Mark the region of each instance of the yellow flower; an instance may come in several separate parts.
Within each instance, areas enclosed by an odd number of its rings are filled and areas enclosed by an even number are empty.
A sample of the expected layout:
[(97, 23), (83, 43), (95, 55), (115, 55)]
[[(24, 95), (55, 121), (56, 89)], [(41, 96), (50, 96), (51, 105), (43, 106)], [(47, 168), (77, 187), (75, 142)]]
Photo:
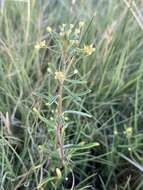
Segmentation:
[(78, 70), (76, 68), (74, 71), (74, 74), (77, 74), (78, 72)]
[(41, 48), (48, 47), (46, 45), (46, 41), (45, 40), (41, 42), (40, 43)]
[(58, 168), (56, 168), (56, 174), (59, 179), (62, 177), (62, 174), (60, 169)]
[(65, 34), (65, 32), (60, 32), (59, 35), (63, 37)]
[(49, 68), (48, 66), (47, 71), (50, 73), (52, 73), (50, 66)]
[(133, 131), (132, 127), (127, 127), (129, 128), (126, 128), (124, 133), (125, 133), (128, 138), (130, 138), (132, 135)]
[(90, 45), (84, 45), (83, 52), (87, 54), (87, 55), (91, 55), (95, 50), (95, 47), (94, 49), (92, 44)]
[(55, 119), (52, 117), (50, 117), (50, 120), (53, 121)]
[(33, 47), (36, 49), (40, 49), (40, 45), (38, 44), (37, 44)]
[(46, 41), (44, 41), (46, 40), (42, 41), (38, 43), (36, 43), (35, 47), (34, 45), (35, 49), (37, 49), (46, 48), (47, 46), (46, 45)]
[(83, 27), (85, 23), (83, 22), (85, 21), (80, 21), (79, 23), (79, 27)]
[(67, 121), (69, 120), (69, 117), (64, 117), (64, 120)]
[(100, 143), (98, 142), (95, 143), (96, 146), (100, 146)]
[(85, 141), (82, 141), (78, 144), (83, 145), (85, 144)]
[(48, 25), (47, 30), (50, 34), (52, 32), (52, 28), (49, 26)]
[(33, 107), (33, 111), (37, 113), (38, 113), (38, 112), (37, 108)]
[(65, 75), (62, 71), (58, 71), (56, 72), (55, 73), (55, 79), (59, 80), (62, 84), (63, 83), (65, 79)]
[(117, 129), (114, 130), (114, 135), (117, 135), (118, 133)]

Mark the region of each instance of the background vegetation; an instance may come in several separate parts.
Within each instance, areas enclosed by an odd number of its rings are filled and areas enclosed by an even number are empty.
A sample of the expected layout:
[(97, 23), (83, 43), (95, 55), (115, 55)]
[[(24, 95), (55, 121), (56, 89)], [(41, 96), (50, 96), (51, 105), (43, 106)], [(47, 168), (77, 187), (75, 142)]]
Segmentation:
[[(143, 42), (142, 38), (143, 34), (142, 16), (143, 4), (141, 0), (134, 1), (130, 4), (125, 0), (34, 0), (28, 1), (1, 0), (0, 27), (0, 138), (0, 190), (29, 190), (33, 189), (48, 190), (74, 189), (75, 190), (91, 189), (104, 190), (143, 190), (143, 178), (142, 174), (143, 170), (143, 103), (143, 53), (142, 55)], [(65, 153), (65, 166), (61, 167), (58, 151), (55, 140), (56, 97), (58, 84), (51, 72), (55, 72), (59, 67), (61, 56), (58, 49), (54, 50), (55, 44), (52, 38), (46, 30), (47, 25), (58, 31), (60, 25), (64, 23), (77, 25), (81, 21), (85, 21), (85, 28), (82, 38), (82, 44), (94, 44), (95, 50), (92, 55), (86, 56), (78, 61), (70, 70), (71, 81), (66, 81), (64, 88), (64, 93), (63, 110), (69, 111), (65, 118), (64, 125), (65, 133), (63, 137)], [(46, 40), (48, 49), (42, 49), (37, 52), (34, 48), (36, 41)], [(71, 76), (75, 70), (75, 75)], [(32, 108), (36, 108), (35, 112)]]

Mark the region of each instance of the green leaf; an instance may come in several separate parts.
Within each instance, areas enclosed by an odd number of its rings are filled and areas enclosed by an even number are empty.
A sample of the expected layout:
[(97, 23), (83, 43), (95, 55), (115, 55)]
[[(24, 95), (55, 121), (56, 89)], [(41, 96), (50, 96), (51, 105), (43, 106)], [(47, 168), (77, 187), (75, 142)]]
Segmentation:
[(68, 111), (64, 111), (63, 114), (69, 113), (72, 114), (70, 113), (75, 114), (82, 116), (88, 117), (91, 118), (93, 116), (91, 115), (80, 111), (70, 110), (66, 110)]
[(47, 106), (48, 104), (48, 106), (53, 104), (56, 100), (58, 97), (59, 96), (47, 96), (38, 92), (34, 93), (33, 94), (39, 97), (41, 97), (49, 102), (46, 103)]
[(74, 80), (65, 79), (67, 80), (64, 80), (73, 84), (86, 84), (88, 82), (86, 81)]
[[(53, 127), (53, 122), (50, 121), (41, 115), (38, 110), (34, 110), (34, 111), (41, 121), (47, 124), (47, 126)], [(52, 127), (51, 129), (53, 130)]]
[(98, 142), (94, 142), (94, 143), (83, 144), (71, 145), (70, 145), (65, 148), (70, 149), (72, 148), (76, 150), (81, 150), (88, 149), (99, 146), (99, 143)]
[(49, 102), (44, 105), (48, 105), (48, 106), (53, 104), (56, 100), (58, 97), (59, 96), (53, 96), (49, 97)]

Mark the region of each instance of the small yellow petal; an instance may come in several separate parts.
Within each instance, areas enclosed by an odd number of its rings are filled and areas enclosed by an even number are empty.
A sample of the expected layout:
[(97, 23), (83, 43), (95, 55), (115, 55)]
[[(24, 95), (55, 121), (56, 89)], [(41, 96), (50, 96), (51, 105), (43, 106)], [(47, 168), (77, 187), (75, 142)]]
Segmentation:
[(78, 144), (83, 145), (85, 144), (85, 141), (82, 141)]
[(37, 113), (38, 112), (37, 108), (33, 107), (33, 111)]
[(33, 47), (36, 49), (40, 49), (40, 45), (38, 44), (37, 44)]
[(67, 121), (69, 120), (69, 117), (64, 117), (64, 120)]
[(46, 41), (45, 40), (38, 43), (38, 41), (35, 46), (34, 45), (35, 49), (46, 48), (47, 46), (46, 45)]
[(48, 25), (47, 30), (50, 34), (52, 32), (52, 28), (49, 26)]
[(77, 74), (78, 72), (78, 70), (76, 68), (74, 71), (74, 74)]
[(58, 168), (56, 168), (56, 174), (58, 178), (61, 178), (62, 176), (61, 170)]
[(65, 32), (60, 32), (59, 35), (63, 37), (65, 34)]
[(83, 22), (85, 21), (80, 21), (79, 23), (79, 27), (83, 27), (85, 23)]
[(132, 136), (133, 132), (133, 128), (131, 127), (127, 127), (124, 132), (124, 135), (125, 133), (128, 138)]
[(53, 121), (55, 119), (52, 117), (50, 117), (50, 120)]
[(48, 67), (47, 70), (49, 73), (52, 73), (52, 71), (50, 67)]
[(98, 142), (95, 143), (96, 146), (100, 146), (100, 143)]
[(62, 84), (65, 79), (65, 75), (62, 71), (59, 71), (55, 72), (55, 79), (59, 80)]

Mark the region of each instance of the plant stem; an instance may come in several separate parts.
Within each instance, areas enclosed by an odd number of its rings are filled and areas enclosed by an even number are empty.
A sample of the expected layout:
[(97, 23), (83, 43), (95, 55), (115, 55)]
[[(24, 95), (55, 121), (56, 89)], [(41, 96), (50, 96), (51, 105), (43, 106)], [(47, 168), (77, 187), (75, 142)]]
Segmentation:
[(57, 145), (59, 146), (60, 152), (60, 157), (62, 166), (64, 166), (64, 150), (62, 142), (62, 133), (61, 135), (63, 126), (61, 119), (62, 115), (62, 102), (63, 86), (63, 82), (60, 82), (60, 86), (58, 95), (57, 110), (57, 114), (56, 129), (56, 133)]

